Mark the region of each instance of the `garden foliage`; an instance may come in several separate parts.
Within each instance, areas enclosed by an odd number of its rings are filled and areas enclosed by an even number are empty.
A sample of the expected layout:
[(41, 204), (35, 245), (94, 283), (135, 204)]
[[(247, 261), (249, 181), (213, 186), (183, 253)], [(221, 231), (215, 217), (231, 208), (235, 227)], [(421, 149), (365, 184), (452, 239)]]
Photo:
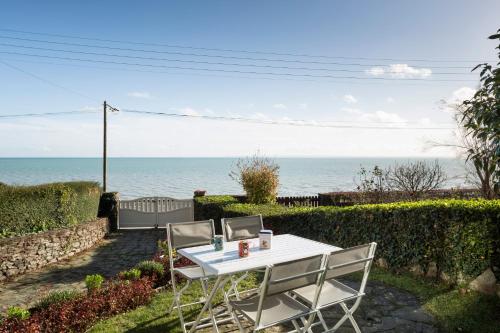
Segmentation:
[(66, 183), (55, 183), (33, 186), (0, 186), (0, 237), (14, 236), (43, 231), (70, 226), (96, 219), (100, 194), (100, 189), (97, 183), (91, 182), (68, 182)]

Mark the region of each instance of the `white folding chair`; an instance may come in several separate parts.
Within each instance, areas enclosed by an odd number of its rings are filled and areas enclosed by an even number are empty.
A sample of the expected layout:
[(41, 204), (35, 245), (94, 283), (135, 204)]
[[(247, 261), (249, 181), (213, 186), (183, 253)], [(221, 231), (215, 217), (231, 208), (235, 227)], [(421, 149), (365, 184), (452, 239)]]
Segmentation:
[[(326, 332), (335, 332), (348, 318), (357, 333), (361, 333), (360, 329), (353, 316), (353, 314), (358, 308), (363, 296), (373, 260), (376, 247), (376, 242), (367, 244), (333, 252), (328, 256), (327, 261), (325, 274), (320, 296), (318, 300), (315, 299), (315, 289), (310, 286), (302, 287), (293, 291), (291, 295), (307, 304), (313, 306), (314, 302), (317, 301), (318, 315), (320, 322), (312, 325), (321, 324)], [(327, 325), (321, 313), (321, 310), (339, 304), (345, 313), (343, 317), (330, 329)], [(359, 271), (364, 272), (360, 286), (358, 290), (352, 288), (334, 279)], [(347, 307), (345, 301), (356, 300), (351, 308)]]
[[(167, 223), (167, 238), (172, 287), (174, 298), (170, 307), (167, 313), (177, 309), (181, 325), (184, 333), (188, 333), (186, 327), (194, 322), (185, 323), (183, 315), (182, 308), (204, 303), (208, 296), (207, 291), (207, 282), (210, 276), (206, 275), (203, 269), (197, 265), (185, 267), (174, 267), (174, 249), (176, 250), (188, 247), (198, 246), (211, 244), (215, 231), (213, 219), (209, 220), (191, 222), (171, 223)], [(195, 302), (187, 304), (182, 304), (181, 299), (182, 294), (187, 290), (193, 281), (199, 281), (203, 291), (205, 299)], [(177, 291), (176, 275), (183, 276), (187, 281), (185, 286), (181, 289)], [(217, 326), (210, 306), (209, 311), (211, 315), (210, 318), (205, 318), (204, 322), (212, 318), (212, 323), (207, 323), (197, 326), (200, 328), (213, 325)]]
[[(221, 218), (221, 226), (225, 241), (229, 242), (250, 239), (259, 237), (259, 232), (264, 229), (262, 215), (258, 215), (230, 218)], [(258, 289), (253, 289), (242, 291), (238, 291), (238, 284), (242, 282), (248, 276), (249, 272), (245, 272), (240, 278), (231, 277), (231, 286), (228, 292), (231, 296), (234, 293), (237, 299), (240, 299), (240, 293), (249, 293)]]
[[(323, 277), (325, 256), (318, 255), (302, 259), (288, 262), (267, 267), (264, 277), (263, 286), (260, 294), (243, 300), (235, 300), (229, 302), (229, 307), (233, 314), (233, 318), (237, 324), (240, 332), (244, 332), (243, 326), (238, 315), (239, 314), (246, 318), (249, 322), (253, 324), (253, 332), (257, 332), (272, 326), (291, 321), (297, 333), (308, 331), (311, 324), (314, 320), (316, 302), (319, 297)], [(307, 306), (289, 296), (286, 292), (303, 287), (312, 287), (315, 291), (315, 295), (311, 307)], [(300, 327), (297, 320), (302, 319), (304, 326)]]

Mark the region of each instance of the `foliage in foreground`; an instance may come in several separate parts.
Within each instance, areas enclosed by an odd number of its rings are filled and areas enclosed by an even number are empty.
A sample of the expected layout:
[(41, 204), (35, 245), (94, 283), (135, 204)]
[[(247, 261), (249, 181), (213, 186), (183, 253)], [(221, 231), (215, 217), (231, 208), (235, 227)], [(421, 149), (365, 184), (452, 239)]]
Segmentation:
[[(431, 263), (437, 264), (438, 274), (442, 273), (454, 283), (480, 275), (487, 267), (500, 266), (500, 200), (434, 200), (415, 202), (363, 205), (344, 207), (318, 207), (314, 208), (302, 207), (287, 208), (279, 205), (257, 205), (229, 203), (226, 197), (221, 197), (221, 206), (216, 210), (214, 200), (198, 201), (195, 214), (198, 219), (202, 219), (262, 214), (267, 228), (271, 228), (277, 233), (289, 233), (344, 247), (357, 245), (374, 241), (378, 243), (377, 256), (385, 259), (391, 268), (402, 269), (418, 266), (425, 272)], [(206, 210), (203, 202), (211, 202)], [(213, 211), (220, 215), (212, 216)]]
[(68, 182), (66, 183), (55, 183), (32, 186), (0, 186), (0, 193), (0, 233), (0, 237), (8, 237), (66, 227), (93, 220), (97, 217), (100, 194), (100, 189), (98, 183), (92, 182)]
[[(441, 330), (447, 332), (497, 332), (500, 325), (500, 319), (497, 315), (500, 310), (500, 302), (497, 298), (485, 296), (472, 292), (461, 293), (444, 285), (428, 280), (417, 278), (408, 274), (395, 274), (382, 269), (374, 268), (370, 276), (370, 280), (376, 280), (399, 289), (407, 291), (415, 295), (421, 300), (423, 307), (435, 317)], [(175, 311), (167, 315), (165, 314), (173, 298), (172, 291), (168, 291), (157, 294), (148, 305), (140, 307), (132, 311), (101, 321), (89, 330), (90, 333), (114, 333), (136, 331), (143, 333), (163, 332), (178, 333), (182, 332), (177, 315)], [(197, 300), (202, 296), (201, 288), (195, 283), (182, 300), (187, 303)], [(186, 310), (186, 319), (191, 321), (200, 309), (194, 307), (191, 312)], [(258, 285), (254, 274), (251, 279), (246, 282), (245, 288), (251, 288)], [(360, 314), (356, 312), (355, 317)]]

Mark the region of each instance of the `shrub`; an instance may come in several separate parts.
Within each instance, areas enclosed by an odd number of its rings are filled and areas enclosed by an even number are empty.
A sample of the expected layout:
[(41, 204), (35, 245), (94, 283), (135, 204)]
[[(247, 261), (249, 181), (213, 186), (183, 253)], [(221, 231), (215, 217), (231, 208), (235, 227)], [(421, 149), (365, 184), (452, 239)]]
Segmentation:
[(447, 176), (437, 160), (432, 164), (422, 161), (408, 162), (405, 164), (396, 164), (390, 168), (387, 173), (387, 180), (392, 190), (397, 190), (405, 192), (412, 197), (417, 197), (431, 190), (439, 188), (446, 182)]
[(125, 280), (138, 280), (141, 276), (141, 272), (140, 270), (136, 268), (132, 268), (131, 270), (125, 271), (120, 274)]
[(92, 182), (69, 182), (67, 183), (56, 183), (33, 186), (4, 186), (0, 187), (0, 228), (0, 237), (7, 237), (65, 227), (96, 219), (100, 193), (99, 184)]
[(81, 298), (73, 299), (51, 304), (48, 308), (39, 309), (29, 318), (25, 320), (20, 320), (16, 318), (9, 318), (0, 324), (0, 333), (21, 333), (28, 332), (32, 333), (45, 332), (84, 332), (98, 321), (135, 308), (142, 305), (149, 303), (154, 292), (150, 279), (141, 279), (134, 281), (120, 281), (111, 283), (89, 295), (85, 295)]
[(53, 304), (67, 301), (82, 297), (82, 294), (76, 290), (64, 290), (62, 291), (54, 291), (50, 293), (35, 304), (34, 308), (37, 309), (43, 309), (48, 307)]
[(96, 290), (100, 289), (104, 281), (104, 277), (99, 274), (95, 274), (91, 275), (87, 275), (85, 279), (85, 281), (86, 287), (89, 292), (92, 292)]
[(17, 306), (12, 306), (7, 309), (7, 318), (14, 319), (24, 320), (30, 317), (30, 312), (27, 310)]
[(276, 202), (277, 191), (279, 183), (279, 166), (270, 159), (257, 156), (245, 159), (240, 159), (237, 163), (236, 170), (231, 172), (230, 176), (239, 183), (241, 184), (246, 193), (247, 197), (249, 203), (260, 204)]
[[(223, 210), (225, 206), (232, 204), (238, 203), (238, 200), (232, 196), (228, 195), (216, 195), (212, 196), (208, 196), (198, 197), (194, 198), (194, 220), (214, 219), (214, 221), (220, 221), (224, 214)], [(220, 223), (215, 223), (215, 230), (217, 234), (222, 234), (222, 231)]]
[[(344, 207), (300, 207), (288, 208), (278, 205), (231, 204), (223, 207), (223, 216), (227, 217), (262, 214), (266, 228), (271, 228), (277, 233), (288, 233), (344, 247), (348, 247), (373, 241), (378, 243), (377, 256), (385, 259), (392, 268), (404, 269), (417, 264), (425, 271), (431, 262), (436, 263), (439, 271), (446, 274), (453, 282), (477, 276), (490, 266), (500, 266), (500, 200), (429, 200), (417, 202), (363, 205)], [(199, 216), (204, 219), (211, 216)]]
[(158, 278), (162, 277), (165, 271), (163, 264), (159, 262), (151, 260), (145, 260), (136, 265), (136, 269), (140, 270), (142, 276), (154, 277), (158, 277)]

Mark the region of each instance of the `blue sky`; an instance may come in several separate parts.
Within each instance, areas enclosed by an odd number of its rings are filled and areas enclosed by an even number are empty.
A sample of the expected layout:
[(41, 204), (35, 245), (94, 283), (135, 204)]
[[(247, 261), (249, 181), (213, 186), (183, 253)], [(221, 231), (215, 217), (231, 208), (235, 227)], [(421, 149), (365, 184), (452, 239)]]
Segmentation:
[[(448, 142), (453, 139), (452, 130), (412, 129), (408, 127), (449, 127), (453, 115), (440, 107), (440, 99), (451, 101), (468, 96), (476, 86), (477, 75), (470, 75), (467, 68), (454, 69), (437, 67), (473, 67), (477, 61), (495, 61), (495, 44), (486, 38), (498, 29), (499, 1), (481, 1), (481, 10), (475, 1), (217, 1), (30, 1), (3, 1), (0, 13), (0, 28), (34, 32), (116, 40), (212, 48), (370, 59), (315, 58), (157, 47), (73, 39), (0, 30), (0, 60), (16, 68), (0, 64), (1, 115), (97, 109), (104, 99), (121, 108), (199, 115), (233, 116), (286, 122), (290, 119), (304, 119), (317, 123), (340, 121), (355, 125), (399, 127), (404, 129), (326, 128), (254, 124), (127, 114), (110, 115), (109, 140), (111, 156), (241, 156), (259, 152), (273, 156), (455, 156), (455, 151), (427, 148), (430, 141)], [(35, 118), (0, 118), (0, 156), (99, 156), (101, 152), (101, 115), (96, 112), (82, 115)], [(18, 53), (204, 68), (247, 71), (308, 73), (337, 76), (354, 75), (362, 79), (332, 79), (225, 73), (137, 67), (24, 56)], [(357, 73), (275, 69), (122, 59), (21, 48), (12, 45), (138, 56), (150, 56), (184, 60), (233, 62), (250, 64), (353, 70)], [(269, 62), (132, 52), (80, 47), (29, 41), (25, 39), (77, 43), (176, 52), (303, 61), (310, 63)], [(318, 62), (358, 63), (364, 66), (312, 64)], [(464, 80), (442, 83), (441, 79)], [(452, 71), (459, 74), (438, 74)]]

